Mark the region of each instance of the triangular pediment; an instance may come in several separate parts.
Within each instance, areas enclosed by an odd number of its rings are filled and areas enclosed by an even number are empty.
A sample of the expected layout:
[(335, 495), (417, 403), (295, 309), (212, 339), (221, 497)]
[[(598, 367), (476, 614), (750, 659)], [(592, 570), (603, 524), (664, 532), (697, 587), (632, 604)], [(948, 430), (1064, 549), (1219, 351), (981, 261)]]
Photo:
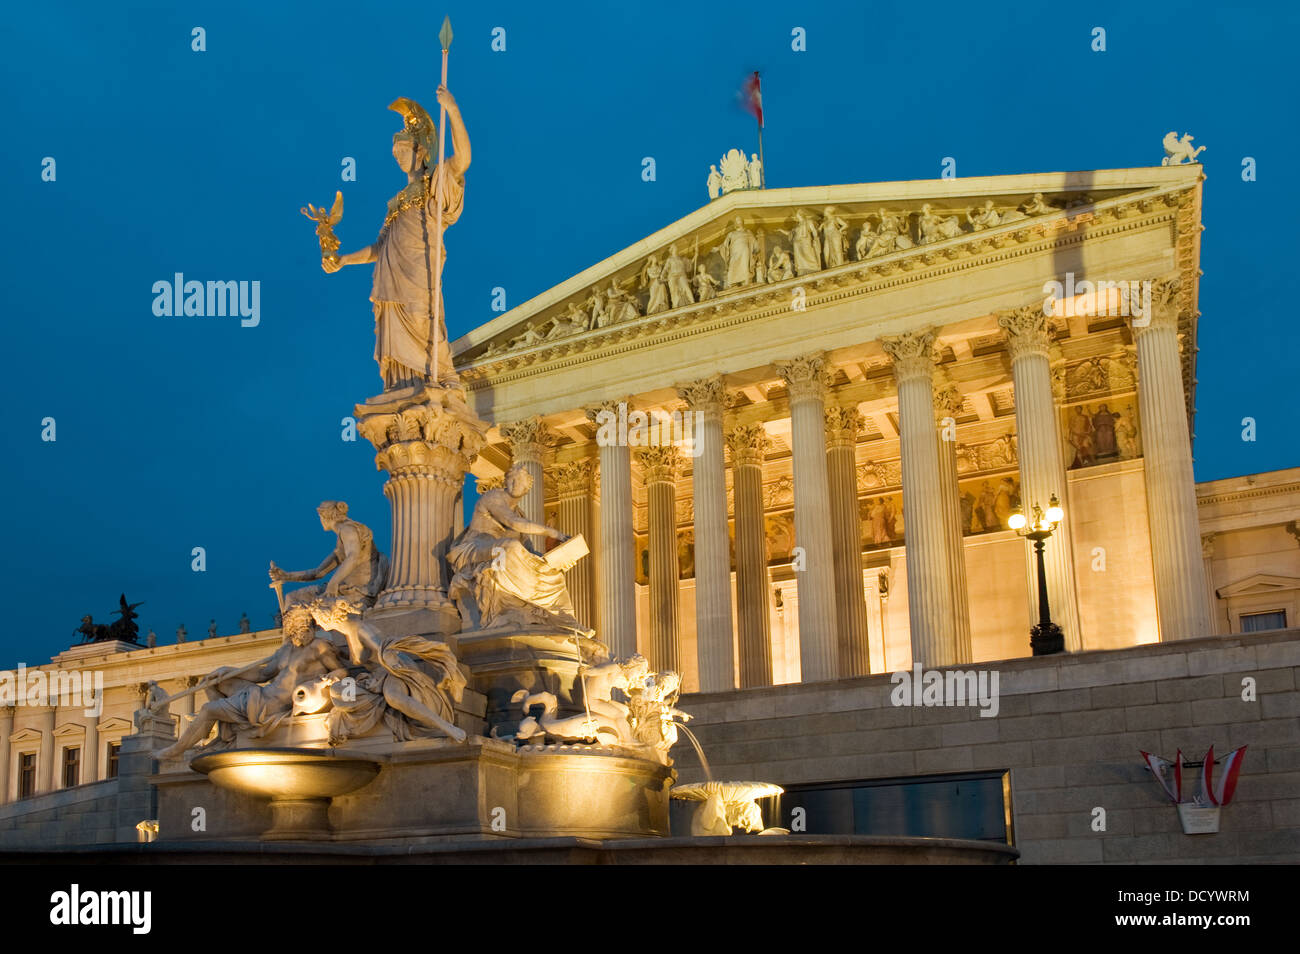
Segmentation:
[(42, 733), (38, 730), (28, 727), (12, 733), (10, 737), (10, 741), (15, 743), (38, 742), (42, 739)]
[[(452, 347), (458, 369), (471, 375), (546, 361), (695, 322), (789, 298), (794, 285), (836, 288), (925, 269), (1055, 237), (1057, 233), (1177, 204), (1180, 195), (1195, 186), (1200, 173), (1186, 166), (1071, 173), (1053, 173), (731, 192), (454, 341)], [(806, 254), (799, 263), (792, 235), (802, 212), (823, 231), (829, 216), (839, 220), (841, 254), (823, 257), (814, 271)], [(751, 274), (741, 281), (727, 237), (743, 228), (756, 238)], [(653, 268), (662, 267), (671, 253), (679, 259), (676, 274), (688, 276), (689, 291), (654, 289)]]
[(102, 734), (125, 733), (133, 730), (133, 725), (129, 720), (119, 717), (112, 717), (98, 724), (97, 729)]
[(85, 727), (82, 723), (67, 722), (60, 725), (54, 729), (53, 734), (56, 738), (63, 738), (71, 736), (84, 736), (85, 732)]
[(1218, 589), (1216, 594), (1221, 598), (1226, 598), (1264, 595), (1300, 589), (1300, 578), (1267, 574), (1255, 574), (1240, 581)]

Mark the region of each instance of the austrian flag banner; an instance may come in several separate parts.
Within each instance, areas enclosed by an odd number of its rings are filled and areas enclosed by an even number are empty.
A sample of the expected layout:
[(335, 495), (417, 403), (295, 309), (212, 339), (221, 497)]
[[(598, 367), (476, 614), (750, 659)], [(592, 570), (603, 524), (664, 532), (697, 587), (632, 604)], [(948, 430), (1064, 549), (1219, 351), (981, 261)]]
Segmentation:
[(760, 130), (764, 125), (760, 75), (756, 70), (745, 82), (742, 89), (742, 99), (745, 107), (757, 120)]
[(1204, 758), (1202, 774), (1202, 790), (1203, 800), (1208, 804), (1219, 806), (1228, 804), (1235, 793), (1235, 789), (1247, 746), (1242, 746), (1225, 757), (1217, 781), (1214, 777), (1214, 751), (1212, 745)]
[(1141, 754), (1148, 768), (1160, 784), (1172, 802), (1178, 804), (1181, 800), (1182, 766), (1181, 750), (1178, 750), (1174, 763), (1144, 751)]

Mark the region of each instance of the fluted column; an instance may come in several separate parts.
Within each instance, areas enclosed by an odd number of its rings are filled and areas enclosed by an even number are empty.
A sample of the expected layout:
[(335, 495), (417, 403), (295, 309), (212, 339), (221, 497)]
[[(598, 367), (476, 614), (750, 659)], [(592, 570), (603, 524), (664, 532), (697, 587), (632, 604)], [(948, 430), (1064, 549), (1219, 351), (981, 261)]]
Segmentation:
[(796, 544), (802, 550), (803, 568), (798, 570), (799, 617), (802, 682), (813, 682), (833, 679), (839, 676), (835, 595), (835, 578), (825, 434), (825, 397), (828, 385), (824, 354), (807, 354), (774, 366), (787, 385), (791, 409), (794, 483), (794, 505)]
[(1217, 594), (1214, 581), (1213, 561), (1216, 533), (1202, 534), (1202, 555), (1206, 589), (1206, 605), (1211, 627), (1211, 636), (1218, 633)]
[(944, 534), (948, 555), (956, 645), (956, 663), (972, 663), (973, 657), (964, 538), (961, 516), (956, 447), (956, 418), (962, 408), (962, 398), (958, 389), (949, 383), (935, 391), (940, 485), (941, 498), (944, 504)]
[[(558, 465), (555, 470), (559, 504), (558, 509), (559, 529), (571, 537), (580, 534), (591, 544), (591, 498), (593, 462), (588, 458)], [(592, 557), (585, 557), (565, 572), (566, 583), (574, 608), (575, 617), (586, 626), (594, 627), (596, 619), (593, 562)]]
[(1161, 642), (1210, 635), (1214, 630), (1205, 600), (1206, 578), (1200, 550), (1200, 538), (1186, 400), (1179, 349), (1178, 326), (1180, 284), (1177, 279), (1153, 282), (1151, 314), (1146, 324), (1130, 319), (1136, 343), (1139, 373), (1138, 391), (1152, 555)]
[(928, 667), (955, 664), (957, 655), (952, 604), (952, 587), (934, 422), (933, 377), (934, 372), (933, 331), (923, 331), (881, 340), (892, 361), (898, 390), (905, 545), (910, 632), (913, 663)]
[(827, 456), (828, 483), (830, 499), (835, 580), (836, 614), (838, 622), (838, 672), (841, 677), (864, 675), (870, 672), (868, 633), (861, 553), (861, 530), (857, 485), (856, 446), (864, 421), (857, 408), (832, 406), (826, 409)]
[[(526, 519), (537, 524), (545, 524), (544, 497), (545, 493), (544, 472), (545, 455), (553, 440), (539, 417), (528, 419), (501, 426), (500, 431), (510, 444), (512, 456), (512, 465), (519, 465), (529, 472), (532, 482), (530, 489), (520, 502), (520, 510)], [(531, 549), (540, 554), (544, 552), (544, 539), (541, 535), (531, 534), (525, 537)]]
[(732, 462), (736, 552), (736, 569), (740, 686), (746, 688), (771, 685), (773, 680), (766, 538), (764, 525), (763, 462), (771, 442), (762, 424), (739, 424), (726, 435)]
[[(998, 314), (998, 323), (1006, 332), (1013, 381), (1022, 506), (1028, 516), (1036, 504), (1046, 510), (1053, 494), (1060, 500), (1065, 517), (1046, 544), (1044, 553), (1049, 604), (1053, 621), (1062, 628), (1066, 650), (1074, 653), (1083, 649), (1073, 557), (1072, 520), (1066, 473), (1063, 459), (1049, 353), (1051, 345), (1048, 321), (1040, 304)], [(1031, 619), (1038, 620), (1036, 564), (1030, 545), (1026, 545)]]
[(615, 658), (623, 659), (637, 653), (635, 593), (635, 551), (630, 450), (625, 441), (617, 438), (618, 427), (613, 428), (614, 436), (606, 438), (609, 428), (604, 426), (611, 416), (617, 422), (622, 404), (625, 418), (627, 402), (611, 401), (585, 409), (589, 420), (598, 425), (600, 500), (600, 573), (598, 622), (599, 634)]
[(43, 709), (40, 714), (41, 749), (38, 758), (38, 794), (55, 790), (56, 764), (55, 739), (53, 733), (56, 723), (57, 707), (50, 706)]
[(688, 413), (694, 413), (692, 460), (693, 476), (694, 547), (697, 651), (701, 692), (729, 691), (735, 687), (731, 598), (731, 563), (727, 513), (726, 470), (723, 443), (723, 414), (728, 402), (722, 376), (717, 375), (679, 387), (678, 393), (688, 403)]
[(649, 595), (650, 651), (647, 655), (653, 669), (679, 671), (679, 569), (676, 528), (676, 493), (675, 482), (682, 466), (681, 454), (674, 446), (665, 445), (643, 449), (638, 456), (647, 490), (648, 501)]
[(409, 632), (457, 632), (461, 625), (460, 615), (445, 595), (444, 561), (452, 536), (454, 506), (467, 473), (484, 443), (489, 424), (475, 418), (452, 389), (421, 389), (412, 394), (401, 392), (382, 395), (355, 407), (358, 431), (376, 447), (376, 467), (390, 474), (383, 490), (390, 503), (392, 522), (390, 566), (387, 583), (370, 614), (377, 619), (403, 616), (401, 628)]
[(82, 783), (92, 783), (98, 781), (99, 739), (97, 717), (88, 715), (85, 727), (85, 737), (82, 755)]
[(0, 804), (6, 803), (9, 799), (9, 789), (11, 750), (10, 738), (13, 733), (13, 725), (15, 714), (15, 707), (11, 705), (0, 706)]

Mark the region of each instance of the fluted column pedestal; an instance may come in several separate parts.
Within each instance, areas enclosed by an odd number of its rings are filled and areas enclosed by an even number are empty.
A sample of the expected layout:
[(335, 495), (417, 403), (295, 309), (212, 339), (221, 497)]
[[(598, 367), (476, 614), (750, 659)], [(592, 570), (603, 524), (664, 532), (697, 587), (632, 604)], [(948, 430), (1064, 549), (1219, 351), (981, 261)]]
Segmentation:
[(961, 516), (956, 447), (956, 418), (962, 407), (962, 398), (956, 386), (948, 385), (935, 392), (940, 486), (941, 497), (944, 504), (944, 535), (948, 556), (956, 646), (956, 662), (963, 664), (973, 662), (973, 654), (963, 527)]
[(649, 601), (649, 620), (650, 636), (648, 656), (652, 669), (679, 671), (679, 569), (676, 528), (676, 481), (682, 465), (680, 452), (673, 445), (646, 448), (638, 454), (648, 495)]
[(952, 602), (952, 585), (934, 421), (933, 376), (934, 372), (933, 333), (926, 331), (884, 339), (881, 344), (892, 360), (898, 389), (905, 545), (910, 632), (913, 665), (932, 667), (951, 665), (958, 661)]
[[(585, 459), (559, 465), (555, 470), (559, 504), (558, 528), (571, 537), (580, 534), (591, 544), (591, 516), (592, 460)], [(566, 583), (574, 608), (574, 615), (584, 626), (595, 628), (596, 622), (593, 560), (587, 556), (565, 572)]]
[(793, 457), (795, 534), (797, 547), (802, 550), (802, 569), (796, 561), (799, 600), (800, 656), (803, 683), (835, 679), (839, 675), (835, 594), (835, 577), (825, 439), (825, 395), (828, 383), (823, 354), (811, 354), (774, 364), (787, 386), (791, 408)]
[[(623, 659), (637, 653), (635, 593), (635, 552), (630, 449), (617, 441), (602, 441), (599, 437), (600, 522), (598, 636), (605, 642), (614, 658)], [(619, 415), (619, 402), (612, 401), (585, 409), (589, 420), (599, 425), (604, 419), (601, 414)]]
[[(1044, 554), (1049, 605), (1053, 621), (1062, 628), (1066, 651), (1077, 652), (1083, 648), (1078, 608), (1067, 476), (1062, 455), (1056, 402), (1053, 390), (1049, 353), (1051, 343), (1047, 319), (1039, 304), (1000, 314), (997, 322), (1006, 331), (1013, 381), (1021, 488), (1021, 506), (1028, 516), (1036, 504), (1045, 511), (1053, 494), (1060, 500), (1065, 517), (1045, 546)], [(1026, 544), (1031, 619), (1039, 619), (1036, 560), (1030, 545)]]
[(1154, 282), (1152, 312), (1146, 325), (1130, 320), (1137, 346), (1139, 411), (1141, 424), (1147, 500), (1161, 642), (1210, 635), (1214, 629), (1205, 598), (1206, 579), (1202, 560), (1187, 408), (1178, 341), (1179, 282), (1175, 280)]
[[(520, 502), (520, 511), (527, 520), (539, 524), (545, 524), (545, 485), (544, 468), (545, 456), (552, 442), (551, 436), (538, 416), (533, 418), (501, 426), (500, 431), (510, 444), (512, 455), (512, 465), (522, 466), (532, 477), (531, 487)], [(530, 548), (539, 554), (544, 553), (545, 541), (541, 535), (529, 534), (525, 538)]]
[(388, 581), (368, 616), (385, 629), (387, 620), (405, 633), (455, 633), (461, 628), (460, 614), (446, 596), (445, 559), (452, 533), (454, 504), (463, 487), (465, 475), (482, 447), (489, 426), (471, 413), (455, 389), (421, 388), (387, 392), (355, 407), (358, 431), (377, 448), (376, 467), (390, 473), (384, 489), (392, 511), (392, 548)]
[(736, 552), (736, 577), (740, 687), (745, 688), (771, 685), (773, 680), (766, 536), (764, 527), (763, 462), (772, 442), (761, 424), (739, 424), (728, 433), (727, 440), (732, 462)]
[(856, 446), (864, 421), (856, 407), (828, 407), (826, 414), (828, 488), (830, 495), (833, 555), (835, 568), (835, 591), (838, 626), (838, 672), (841, 677), (864, 675), (870, 673), (870, 661), (861, 550), (861, 525), (857, 489)]
[(731, 590), (731, 562), (727, 515), (726, 470), (723, 443), (723, 413), (728, 401), (721, 375), (694, 382), (678, 389), (680, 396), (688, 402), (688, 413), (694, 413), (693, 443), (694, 551), (697, 649), (700, 692), (729, 691), (735, 687)]

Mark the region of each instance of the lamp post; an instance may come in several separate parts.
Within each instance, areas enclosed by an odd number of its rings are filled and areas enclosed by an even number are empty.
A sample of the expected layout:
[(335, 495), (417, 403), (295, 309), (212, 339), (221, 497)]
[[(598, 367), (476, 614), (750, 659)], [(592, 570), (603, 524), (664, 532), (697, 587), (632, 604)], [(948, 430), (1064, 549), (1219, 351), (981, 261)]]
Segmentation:
[(1033, 506), (1033, 523), (1029, 522), (1024, 513), (1018, 510), (1009, 517), (1008, 525), (1021, 536), (1033, 541), (1037, 564), (1039, 621), (1031, 630), (1031, 649), (1034, 656), (1054, 654), (1064, 651), (1064, 635), (1061, 629), (1051, 618), (1046, 577), (1044, 552), (1046, 540), (1050, 537), (1063, 518), (1063, 512), (1054, 493), (1050, 499), (1046, 515), (1036, 502)]

